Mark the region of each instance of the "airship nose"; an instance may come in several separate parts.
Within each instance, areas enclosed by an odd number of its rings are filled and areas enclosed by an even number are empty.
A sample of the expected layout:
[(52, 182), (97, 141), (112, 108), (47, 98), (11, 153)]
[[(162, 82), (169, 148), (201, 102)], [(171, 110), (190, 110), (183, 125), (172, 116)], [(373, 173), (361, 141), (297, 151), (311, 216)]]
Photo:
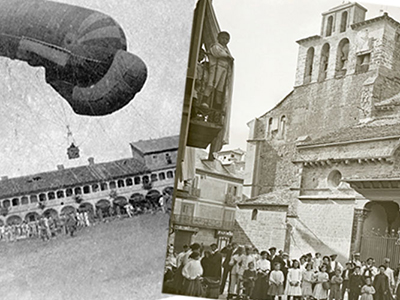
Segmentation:
[(82, 87), (76, 86), (73, 88), (72, 97), (69, 101), (72, 107), (76, 113), (84, 115), (104, 115), (109, 114), (127, 105), (142, 88), (147, 78), (147, 68), (144, 62), (137, 56), (122, 50), (118, 50), (110, 67), (105, 75), (95, 84), (89, 87)]

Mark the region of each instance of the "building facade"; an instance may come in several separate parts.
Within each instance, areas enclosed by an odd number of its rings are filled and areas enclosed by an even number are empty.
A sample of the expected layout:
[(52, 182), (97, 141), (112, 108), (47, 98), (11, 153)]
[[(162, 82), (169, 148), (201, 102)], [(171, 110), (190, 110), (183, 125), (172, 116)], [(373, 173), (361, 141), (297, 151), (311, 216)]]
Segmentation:
[[(395, 196), (398, 186), (393, 181), (399, 176), (397, 163), (398, 131), (400, 127), (399, 109), (400, 97), (400, 24), (386, 13), (371, 19), (366, 19), (366, 8), (356, 3), (346, 3), (323, 13), (320, 34), (298, 40), (299, 50), (294, 89), (271, 110), (248, 123), (250, 129), (246, 157), (244, 193), (248, 198), (240, 203), (237, 218), (250, 240), (258, 247), (275, 246), (290, 252), (293, 257), (298, 257), (302, 254), (317, 251), (327, 254), (338, 253), (342, 263), (355, 251), (361, 251), (362, 258), (372, 255), (379, 259), (396, 250), (397, 232), (399, 228), (399, 199)], [(372, 253), (368, 242), (382, 245), (382, 241), (393, 243), (384, 254)], [(382, 234), (373, 234), (374, 229)]]
[[(176, 252), (180, 252), (183, 245), (197, 242), (206, 246), (212, 243), (218, 243), (221, 248), (232, 238), (235, 218), (235, 208), (234, 201), (240, 199), (242, 179), (238, 178), (217, 160), (214, 154), (221, 150), (222, 146), (228, 142), (230, 113), (232, 90), (232, 78), (233, 62), (226, 63), (224, 67), (227, 72), (223, 79), (222, 90), (218, 90), (210, 80), (211, 76), (205, 76), (213, 73), (216, 77), (221, 76), (213, 62), (220, 61), (212, 55), (211, 49), (218, 40), (218, 35), (221, 31), (213, 8), (211, 0), (198, 0), (194, 13), (189, 59), (181, 126), (177, 170), (177, 178), (175, 184), (173, 211), (170, 223), (169, 245), (173, 244)], [(199, 149), (209, 149), (206, 152)]]
[(124, 211), (123, 205), (128, 202), (153, 201), (165, 192), (172, 193), (175, 176), (176, 157), (178, 148), (178, 136), (131, 143), (131, 147), (134, 157), (103, 163), (95, 163), (93, 158), (89, 159), (88, 165), (65, 169), (62, 165), (57, 166), (57, 170), (32, 175), (13, 178), (3, 177), (0, 181), (0, 198), (1, 210), (0, 223), (4, 224), (19, 223), (23, 220), (32, 221), (43, 215), (50, 215), (54, 217), (82, 208), (90, 210), (96, 213), (100, 208), (105, 216), (109, 213), (109, 207), (113, 206), (123, 213)]
[(237, 177), (218, 160), (208, 160), (206, 152), (198, 149), (196, 152), (195, 176), (191, 185), (177, 191), (171, 223), (173, 232), (171, 238), (177, 251), (181, 251), (184, 244), (189, 245), (195, 242), (207, 246), (215, 242), (221, 249), (232, 240), (235, 221), (236, 202), (241, 200), (243, 180)]

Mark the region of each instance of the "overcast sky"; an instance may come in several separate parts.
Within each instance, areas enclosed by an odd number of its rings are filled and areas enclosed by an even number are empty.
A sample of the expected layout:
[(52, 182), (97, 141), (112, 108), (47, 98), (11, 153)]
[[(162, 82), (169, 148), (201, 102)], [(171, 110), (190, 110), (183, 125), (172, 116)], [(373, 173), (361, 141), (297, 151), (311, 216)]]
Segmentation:
[[(99, 117), (89, 117), (76, 115), (65, 100), (48, 85), (44, 82), (44, 72), (42, 68), (34, 68), (21, 61), (0, 57), (0, 141), (1, 145), (0, 158), (0, 176), (8, 175), (10, 177), (55, 169), (58, 163), (69, 167), (87, 163), (87, 158), (93, 156), (96, 162), (108, 161), (131, 156), (129, 143), (141, 139), (154, 138), (178, 134), (179, 132), (193, 10), (195, 0), (153, 0), (149, 1), (133, 0), (59, 0), (58, 2), (73, 4), (100, 11), (114, 18), (122, 27), (127, 37), (128, 51), (137, 55), (144, 60), (148, 68), (148, 78), (142, 90), (129, 105), (119, 111), (107, 116)], [(66, 153), (68, 145), (66, 125), (70, 126), (73, 136), (81, 151), (81, 158), (77, 160), (68, 160)]]
[[(246, 151), (246, 140), (248, 136), (247, 122), (265, 113), (286, 96), (293, 89), (297, 60), (298, 45), (295, 41), (305, 37), (320, 34), (322, 18), (321, 14), (343, 3), (344, 1), (324, 0), (213, 0), (213, 4), (221, 29), (231, 33), (231, 40), (229, 47), (235, 59), (234, 86), (230, 144), (223, 149), (233, 149), (239, 147)], [(369, 19), (382, 14), (380, 10), (387, 11), (391, 17), (400, 21), (400, 8), (392, 6), (395, 1), (382, 0), (380, 1), (363, 1), (357, 2), (368, 9), (366, 18)]]

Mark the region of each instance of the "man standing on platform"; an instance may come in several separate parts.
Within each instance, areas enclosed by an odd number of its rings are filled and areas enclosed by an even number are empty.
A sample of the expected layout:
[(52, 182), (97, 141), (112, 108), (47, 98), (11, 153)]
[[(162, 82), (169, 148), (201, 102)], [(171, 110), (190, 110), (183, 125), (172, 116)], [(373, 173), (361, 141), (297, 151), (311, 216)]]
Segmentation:
[[(211, 46), (210, 50), (209, 61), (209, 75), (208, 82), (204, 94), (203, 103), (205, 103), (211, 108), (223, 109), (224, 104), (224, 95), (226, 86), (229, 80), (231, 80), (232, 74), (232, 63), (234, 59), (228, 50), (227, 45), (230, 40), (230, 36), (228, 32), (223, 31), (218, 34), (218, 42)], [(213, 102), (211, 98), (213, 98)]]

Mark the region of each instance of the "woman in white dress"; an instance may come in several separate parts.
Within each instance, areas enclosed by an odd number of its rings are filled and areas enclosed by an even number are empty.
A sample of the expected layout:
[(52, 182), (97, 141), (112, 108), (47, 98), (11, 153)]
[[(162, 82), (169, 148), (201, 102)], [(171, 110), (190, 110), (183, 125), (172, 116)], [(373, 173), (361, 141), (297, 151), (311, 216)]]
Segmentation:
[(294, 300), (300, 300), (302, 295), (301, 283), (302, 279), (302, 270), (300, 269), (300, 265), (299, 261), (295, 260), (293, 260), (293, 264), (292, 265), (293, 267), (288, 270), (287, 278), (287, 282), (286, 286), (285, 293), (288, 297), (288, 299), (292, 296)]
[(182, 268), (182, 274), (184, 278), (183, 287), (184, 295), (191, 296), (199, 297), (203, 296), (203, 292), (202, 288), (201, 277), (203, 273), (203, 269), (201, 265), (200, 258), (201, 258), (199, 252), (193, 252), (189, 257), (187, 264)]
[(327, 266), (326, 264), (322, 264), (320, 268), (320, 272), (316, 275), (316, 280), (315, 282), (316, 284), (313, 291), (313, 296), (316, 300), (327, 299), (328, 297), (328, 291), (329, 289), (324, 288), (324, 284), (325, 282), (329, 282), (329, 276), (327, 272)]

